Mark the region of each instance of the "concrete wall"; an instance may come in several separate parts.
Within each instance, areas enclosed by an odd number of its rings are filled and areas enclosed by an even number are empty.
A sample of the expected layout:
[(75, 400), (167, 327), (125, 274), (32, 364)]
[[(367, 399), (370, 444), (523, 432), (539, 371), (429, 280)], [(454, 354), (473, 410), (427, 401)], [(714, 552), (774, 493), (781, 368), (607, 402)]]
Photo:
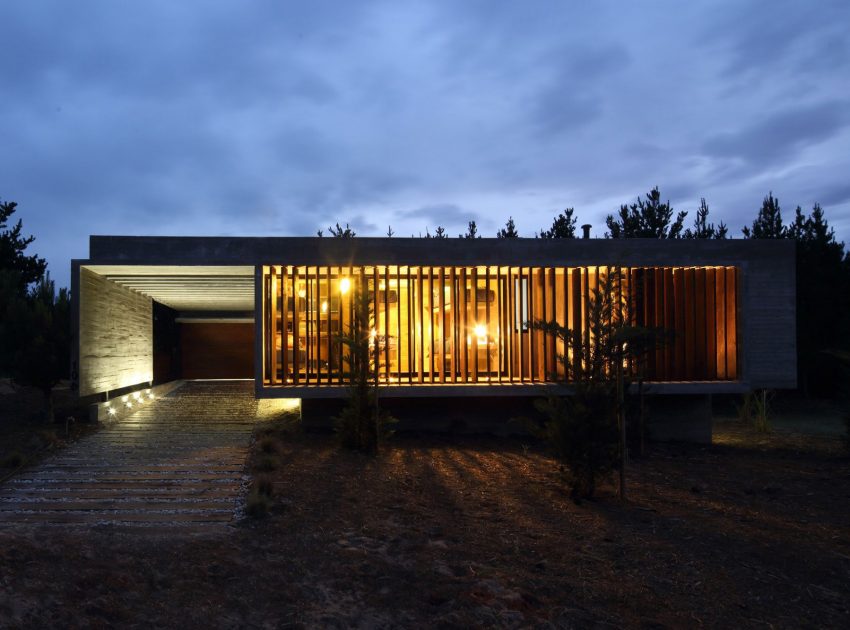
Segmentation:
[(796, 309), (796, 270), (794, 241), (778, 241), (787, 245), (787, 254), (749, 260), (742, 264), (740, 275), (738, 317), (743, 353), (741, 357), (744, 379), (753, 389), (768, 388), (797, 388)]
[(152, 300), (109, 281), (81, 266), (78, 279), (78, 328), (77, 349), (79, 360), (78, 376), (79, 396), (87, 396), (153, 381), (153, 351)]

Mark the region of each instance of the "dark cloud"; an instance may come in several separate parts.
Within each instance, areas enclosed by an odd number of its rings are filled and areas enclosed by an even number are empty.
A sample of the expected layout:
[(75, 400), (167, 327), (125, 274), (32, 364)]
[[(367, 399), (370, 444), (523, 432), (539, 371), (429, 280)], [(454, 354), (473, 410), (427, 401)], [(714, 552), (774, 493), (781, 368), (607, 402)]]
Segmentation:
[(703, 146), (704, 153), (713, 157), (739, 159), (751, 164), (769, 164), (792, 161), (800, 150), (830, 138), (850, 123), (848, 102), (837, 101), (794, 108), (770, 116), (736, 132), (722, 133), (707, 139)]
[(825, 0), (817, 2), (798, 2), (794, 0), (763, 0), (748, 3), (728, 2), (725, 11), (717, 11), (707, 22), (709, 26), (704, 32), (705, 40), (726, 53), (726, 60), (722, 67), (727, 76), (746, 75), (749, 80), (769, 81), (781, 77), (789, 67), (796, 72), (815, 73), (834, 71), (835, 63), (847, 63), (846, 27), (850, 14), (845, 0)]
[(455, 204), (445, 203), (425, 206), (397, 213), (400, 219), (412, 219), (433, 230), (438, 226), (456, 229), (461, 226), (465, 227), (469, 221), (479, 221), (480, 217), (476, 213), (466, 210)]

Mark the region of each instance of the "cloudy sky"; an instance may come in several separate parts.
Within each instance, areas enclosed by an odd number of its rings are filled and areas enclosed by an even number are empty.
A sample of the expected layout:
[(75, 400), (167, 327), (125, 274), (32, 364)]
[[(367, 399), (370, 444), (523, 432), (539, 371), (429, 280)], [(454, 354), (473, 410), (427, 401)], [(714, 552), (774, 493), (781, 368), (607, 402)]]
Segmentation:
[(337, 2), (32, 0), (0, 3), (3, 48), (0, 65), (0, 199), (17, 201), (26, 230), (37, 237), (33, 250), (48, 258), (54, 277), (67, 284), (69, 258), (86, 258), (88, 234), (312, 235), (334, 221), (350, 222), (360, 235), (383, 235), (390, 224), (398, 236), (417, 235), (442, 224), (454, 236), (473, 218), (488, 237), (512, 214), (522, 236), (532, 236), (568, 206), (601, 237), (605, 215), (657, 185), (677, 210), (692, 210), (706, 197), (714, 220), (724, 220), (738, 237), (770, 190), (779, 198), (786, 217), (819, 201), (841, 240), (850, 241), (850, 6), (846, 0), (666, 2), (341, 1)]

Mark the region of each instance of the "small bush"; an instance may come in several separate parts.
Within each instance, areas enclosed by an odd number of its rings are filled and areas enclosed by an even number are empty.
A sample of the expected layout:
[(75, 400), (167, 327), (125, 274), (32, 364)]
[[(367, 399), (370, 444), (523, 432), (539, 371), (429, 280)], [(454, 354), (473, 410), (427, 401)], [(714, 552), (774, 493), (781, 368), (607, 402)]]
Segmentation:
[(273, 496), (273, 484), (270, 478), (264, 475), (262, 476), (258, 476), (255, 482), (255, 487), (259, 493), (271, 497)]
[(262, 518), (268, 514), (273, 504), (273, 485), (270, 479), (265, 476), (258, 476), (253, 485), (246, 501), (246, 511), (247, 515), (253, 518)]
[(762, 433), (770, 433), (772, 429), (770, 421), (771, 411), (770, 404), (774, 394), (768, 390), (762, 390), (749, 392), (743, 396), (742, 402), (737, 408), (738, 415), (739, 419), (748, 424), (752, 425), (755, 431)]
[(268, 436), (261, 439), (259, 443), (259, 448), (261, 452), (268, 454), (278, 453), (278, 445), (276, 440), (272, 436)]
[(0, 463), (0, 467), (5, 468), (12, 469), (16, 469), (23, 465), (25, 461), (25, 457), (22, 453), (18, 451), (14, 451), (6, 456)]
[(247, 515), (253, 518), (261, 518), (267, 515), (272, 505), (271, 498), (267, 495), (252, 490), (249, 494), (246, 504), (246, 511)]
[(578, 384), (574, 396), (565, 398), (553, 397), (535, 402), (535, 407), (547, 418), (542, 426), (531, 427), (533, 432), (548, 443), (557, 459), (564, 465), (563, 471), (574, 501), (593, 497), (598, 479), (608, 475), (619, 465), (618, 444), (618, 431), (616, 411), (616, 394), (610, 385), (602, 383), (592, 384)]
[(278, 458), (272, 455), (265, 455), (257, 459), (254, 467), (257, 471), (266, 472), (270, 472), (276, 470), (279, 466), (279, 462)]

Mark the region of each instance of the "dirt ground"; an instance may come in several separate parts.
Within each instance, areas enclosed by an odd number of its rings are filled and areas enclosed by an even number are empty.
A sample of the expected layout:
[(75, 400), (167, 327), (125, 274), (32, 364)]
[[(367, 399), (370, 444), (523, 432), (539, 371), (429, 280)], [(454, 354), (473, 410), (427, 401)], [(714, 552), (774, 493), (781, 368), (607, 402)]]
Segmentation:
[(258, 444), (255, 464), (263, 458), (276, 493), (269, 517), (243, 520), (222, 532), (103, 528), (73, 531), (56, 527), (0, 529), (0, 626), (5, 627), (429, 627), (684, 628), (703, 627), (850, 628), (850, 464), (834, 435), (808, 436), (783, 429), (764, 439), (731, 419), (716, 424), (716, 445), (653, 445), (645, 458), (632, 460), (628, 476), (628, 502), (621, 503), (612, 484), (604, 484), (596, 501), (572, 504), (559, 479), (555, 462), (538, 446), (516, 440), (476, 437), (396, 436), (376, 459), (338, 450), (331, 435), (276, 434)]

